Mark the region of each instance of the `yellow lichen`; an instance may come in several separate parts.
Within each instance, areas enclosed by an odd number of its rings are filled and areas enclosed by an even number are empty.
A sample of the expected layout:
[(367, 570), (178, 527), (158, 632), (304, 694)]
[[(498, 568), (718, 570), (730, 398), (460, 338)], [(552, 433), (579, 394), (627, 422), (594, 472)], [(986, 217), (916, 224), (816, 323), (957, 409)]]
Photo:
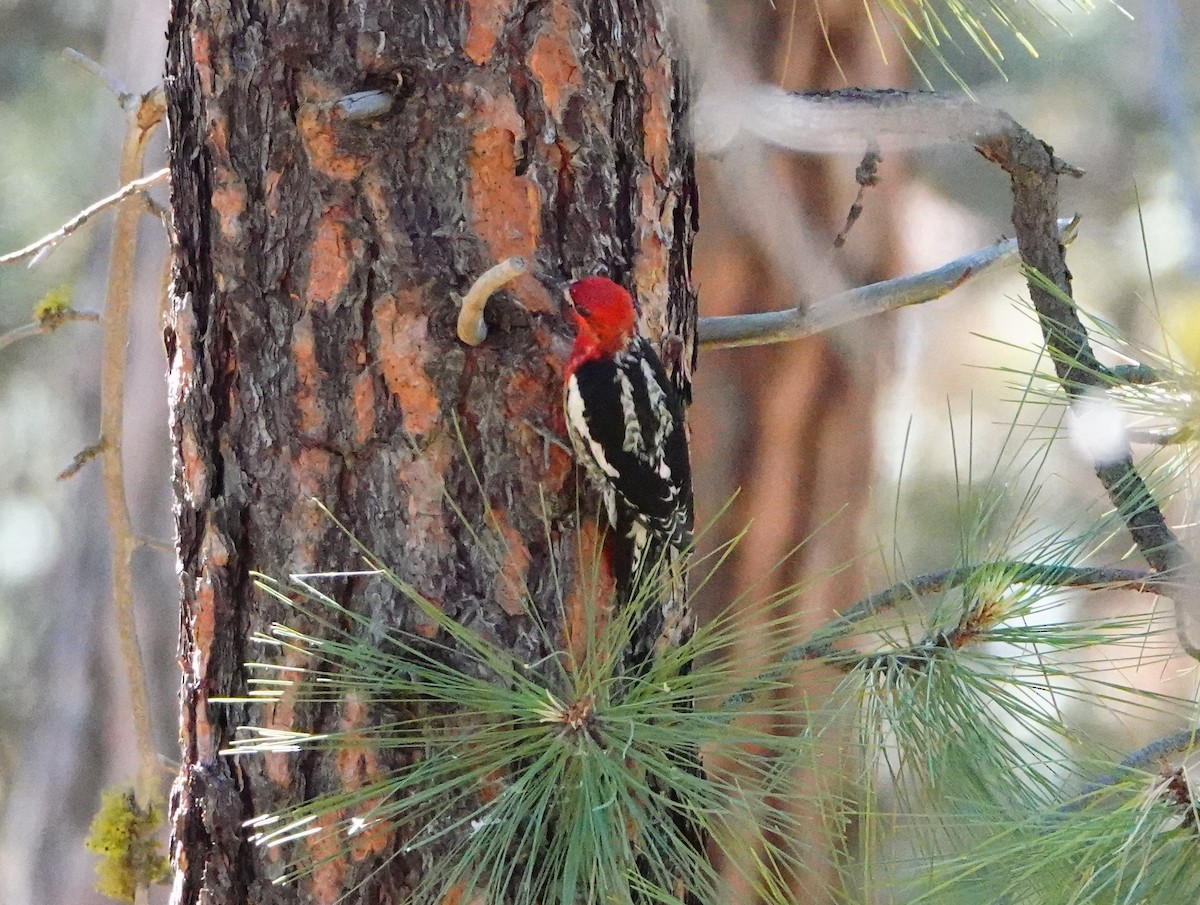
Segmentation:
[(71, 287), (64, 286), (50, 291), (38, 301), (33, 310), (33, 318), (37, 323), (50, 327), (56, 326), (70, 307), (71, 297)]
[(85, 844), (86, 849), (101, 855), (96, 867), (96, 890), (106, 897), (119, 901), (133, 903), (137, 887), (164, 881), (169, 871), (167, 859), (161, 852), (154, 836), (162, 821), (161, 809), (152, 806), (145, 811), (138, 807), (130, 790), (118, 788), (105, 790), (100, 807), (93, 819)]

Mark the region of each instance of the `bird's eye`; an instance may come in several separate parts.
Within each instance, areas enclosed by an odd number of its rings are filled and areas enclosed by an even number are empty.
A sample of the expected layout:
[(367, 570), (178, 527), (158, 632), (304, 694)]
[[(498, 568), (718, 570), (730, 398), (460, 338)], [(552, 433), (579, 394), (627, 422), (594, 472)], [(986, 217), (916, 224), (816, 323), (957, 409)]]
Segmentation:
[(582, 317), (586, 318), (590, 318), (591, 314), (590, 310), (586, 308), (581, 306), (577, 306), (576, 310)]

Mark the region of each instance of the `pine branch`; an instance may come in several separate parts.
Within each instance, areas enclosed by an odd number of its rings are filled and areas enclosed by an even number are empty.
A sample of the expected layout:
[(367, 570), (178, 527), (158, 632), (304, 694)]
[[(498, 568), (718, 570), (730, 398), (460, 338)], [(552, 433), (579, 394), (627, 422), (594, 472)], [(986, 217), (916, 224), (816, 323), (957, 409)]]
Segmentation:
[[(815, 633), (808, 641), (790, 648), (777, 658), (767, 675), (773, 678), (782, 677), (793, 664), (808, 660), (824, 660), (844, 670), (852, 669), (870, 654), (839, 647), (834, 643), (855, 626), (900, 603), (947, 591), (990, 577), (1002, 577), (1006, 584), (1096, 590), (1122, 590), (1156, 594), (1162, 593), (1163, 580), (1148, 570), (1117, 567), (1079, 567), (1018, 561), (997, 561), (919, 575), (861, 599)], [(722, 709), (732, 710), (744, 706), (748, 701), (746, 692), (739, 692), (726, 699)]]
[[(1103, 394), (1110, 385), (1105, 369), (1097, 360), (1071, 295), (1071, 278), (1057, 228), (1059, 174), (1079, 175), (1079, 171), (1053, 156), (1051, 148), (1014, 122), (1008, 128), (977, 143), (981, 155), (999, 165), (1010, 175), (1014, 199), (1012, 216), (1018, 247), (1028, 275), (1028, 285), (1044, 338), (1061, 384), (1073, 402), (1092, 393)], [(1200, 660), (1200, 643), (1191, 638), (1200, 616), (1193, 562), (1167, 524), (1159, 506), (1133, 462), (1131, 448), (1125, 439), (1116, 455), (1109, 453), (1094, 462), (1096, 473), (1147, 563), (1166, 580), (1159, 586), (1175, 603), (1179, 641), (1190, 656)]]
[[(760, 345), (789, 341), (821, 333), (861, 318), (941, 298), (970, 280), (996, 269), (1018, 263), (1020, 259), (1016, 239), (1008, 239), (956, 259), (936, 269), (909, 276), (880, 282), (846, 291), (808, 306), (773, 312), (700, 318), (698, 326), (698, 341), (702, 349), (713, 349)], [(1079, 218), (1058, 220), (1059, 240), (1068, 245), (1075, 238)]]

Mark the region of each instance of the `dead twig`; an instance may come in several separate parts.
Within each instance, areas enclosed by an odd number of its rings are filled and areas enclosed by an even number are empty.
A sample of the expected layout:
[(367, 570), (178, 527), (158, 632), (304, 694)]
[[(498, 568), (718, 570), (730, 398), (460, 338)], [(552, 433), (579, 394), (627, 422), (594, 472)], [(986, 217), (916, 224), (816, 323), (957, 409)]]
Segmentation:
[(86, 447), (75, 455), (71, 463), (57, 475), (57, 480), (61, 481), (69, 479), (79, 472), (84, 466), (102, 453), (106, 442), (102, 436), (97, 442)]
[(878, 166), (882, 162), (882, 158), (879, 147), (872, 142), (856, 170), (856, 181), (859, 187), (856, 197), (849, 210), (845, 224), (841, 232), (836, 236), (833, 244), (835, 248), (844, 247), (848, 234), (863, 212), (863, 204), (866, 190), (877, 185), (879, 181)]
[[(823, 332), (864, 317), (941, 298), (967, 281), (997, 268), (1018, 263), (1020, 258), (1016, 239), (1008, 239), (954, 260), (937, 269), (906, 277), (881, 282), (839, 293), (808, 306), (767, 313), (700, 318), (697, 330), (700, 347), (706, 349), (741, 347), (789, 341)], [(1079, 221), (1077, 217), (1058, 221), (1058, 235), (1061, 243), (1068, 244), (1074, 239)]]
[(67, 308), (58, 311), (51, 317), (46, 317), (8, 331), (0, 336), (0, 351), (18, 341), (29, 337), (51, 333), (55, 331), (64, 324), (70, 322), (100, 322), (100, 314), (94, 312), (78, 311), (74, 309)]
[[(1013, 121), (1005, 128), (976, 142), (978, 152), (1010, 174), (1013, 197), (1012, 219), (1031, 297), (1058, 380), (1072, 402), (1107, 391), (1111, 383), (1091, 346), (1089, 336), (1072, 299), (1071, 277), (1056, 227), (1059, 175), (1080, 175), (1080, 171), (1055, 157), (1050, 147)], [(1093, 456), (1095, 472), (1143, 557), (1160, 577), (1159, 590), (1174, 601), (1179, 642), (1189, 655), (1200, 661), (1200, 594), (1193, 560), (1167, 524), (1160, 507), (1134, 463), (1128, 438), (1114, 439), (1115, 446)]]
[(96, 61), (79, 51), (72, 48), (66, 48), (63, 52), (63, 57), (96, 78), (109, 89), (123, 109), (129, 109), (130, 105), (138, 100), (137, 96), (126, 87), (123, 82)]
[(57, 245), (96, 215), (112, 207), (116, 207), (132, 196), (140, 194), (153, 186), (165, 183), (169, 177), (169, 169), (164, 168), (147, 176), (131, 180), (116, 192), (92, 204), (53, 232), (19, 250), (0, 256), (0, 265), (10, 264), (31, 257), (35, 258), (28, 266), (33, 266), (43, 260)]
[[(113, 601), (122, 657), (128, 680), (139, 767), (134, 788), (135, 803), (144, 810), (160, 798), (157, 761), (152, 738), (148, 692), (134, 615), (132, 579), (132, 558), (142, 541), (133, 529), (126, 498), (122, 453), (123, 406), (125, 383), (126, 351), (129, 337), (138, 221), (143, 212), (138, 206), (122, 205), (117, 208), (105, 300), (103, 355), (102, 359), (100, 429), (104, 441), (101, 452), (104, 466), (103, 482), (108, 520), (112, 536), (111, 563)], [(146, 142), (165, 115), (165, 99), (161, 89), (143, 95), (137, 105), (127, 108), (127, 130), (121, 151), (119, 177), (126, 190), (135, 183), (166, 179), (166, 169), (147, 177), (140, 177)]]

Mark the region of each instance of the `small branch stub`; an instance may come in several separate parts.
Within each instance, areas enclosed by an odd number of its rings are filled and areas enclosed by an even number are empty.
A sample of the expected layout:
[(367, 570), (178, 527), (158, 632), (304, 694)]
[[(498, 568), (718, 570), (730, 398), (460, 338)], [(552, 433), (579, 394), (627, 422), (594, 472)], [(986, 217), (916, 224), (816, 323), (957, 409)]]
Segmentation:
[(527, 267), (525, 259), (520, 257), (511, 257), (490, 268), (477, 278), (462, 300), (457, 326), (457, 335), (462, 342), (471, 346), (479, 345), (487, 337), (487, 329), (483, 316), (488, 299), (501, 288), (526, 271)]

